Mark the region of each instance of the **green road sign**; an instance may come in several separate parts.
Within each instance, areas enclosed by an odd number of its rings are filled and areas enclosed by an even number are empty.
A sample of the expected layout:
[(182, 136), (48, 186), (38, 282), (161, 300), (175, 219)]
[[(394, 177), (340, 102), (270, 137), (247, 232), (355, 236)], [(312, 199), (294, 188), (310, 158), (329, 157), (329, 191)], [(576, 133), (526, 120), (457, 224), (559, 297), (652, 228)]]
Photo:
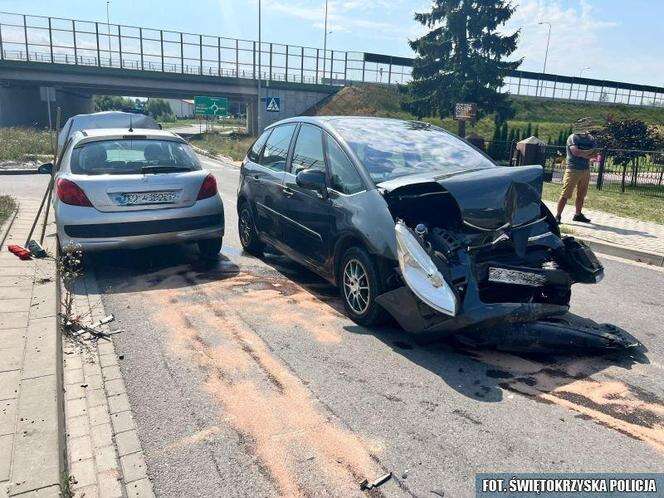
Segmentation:
[(204, 116), (208, 117), (219, 116), (228, 116), (228, 99), (225, 97), (196, 96), (194, 100), (195, 108), (193, 113), (197, 116)]

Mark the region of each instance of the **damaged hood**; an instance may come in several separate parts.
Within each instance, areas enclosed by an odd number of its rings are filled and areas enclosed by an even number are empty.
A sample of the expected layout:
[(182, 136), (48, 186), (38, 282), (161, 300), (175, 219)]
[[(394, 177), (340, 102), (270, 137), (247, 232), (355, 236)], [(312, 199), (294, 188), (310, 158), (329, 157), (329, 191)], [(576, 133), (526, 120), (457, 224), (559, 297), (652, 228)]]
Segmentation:
[(400, 188), (409, 185), (436, 182), (452, 195), (460, 209), (463, 220), (473, 227), (485, 230), (493, 230), (506, 226), (518, 226), (540, 217), (543, 174), (542, 166), (498, 167), (457, 173), (446, 176), (421, 174), (402, 177), (377, 185), (389, 195), (397, 195)]

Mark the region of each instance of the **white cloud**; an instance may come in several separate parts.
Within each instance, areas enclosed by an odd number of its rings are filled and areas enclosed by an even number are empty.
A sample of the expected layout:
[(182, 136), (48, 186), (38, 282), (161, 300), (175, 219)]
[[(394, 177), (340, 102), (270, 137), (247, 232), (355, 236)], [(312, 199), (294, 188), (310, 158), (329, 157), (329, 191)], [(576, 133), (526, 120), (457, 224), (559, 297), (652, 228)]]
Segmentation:
[[(385, 21), (381, 21), (370, 18), (367, 13), (378, 8), (383, 14), (397, 3), (384, 0), (379, 0), (371, 2), (356, 0), (331, 0), (328, 4), (328, 31), (339, 32), (356, 32), (362, 36), (371, 37), (382, 36), (395, 37), (400, 25)], [(265, 0), (264, 4), (269, 8), (280, 13), (308, 22), (317, 29), (324, 29), (324, 16), (325, 4), (323, 0), (313, 2), (304, 0), (297, 1)]]
[(577, 75), (582, 68), (590, 66), (590, 70), (585, 72), (586, 77), (604, 73), (607, 68), (607, 55), (602, 49), (602, 39), (610, 34), (613, 29), (618, 27), (618, 23), (602, 18), (601, 12), (597, 12), (587, 0), (581, 0), (576, 7), (557, 0), (521, 0), (512, 18), (508, 23), (505, 30), (521, 29), (519, 45), (514, 57), (524, 57), (523, 69), (541, 71), (545, 53), (548, 26), (537, 24), (541, 21), (551, 22), (551, 36), (547, 68), (547, 72), (572, 75)]

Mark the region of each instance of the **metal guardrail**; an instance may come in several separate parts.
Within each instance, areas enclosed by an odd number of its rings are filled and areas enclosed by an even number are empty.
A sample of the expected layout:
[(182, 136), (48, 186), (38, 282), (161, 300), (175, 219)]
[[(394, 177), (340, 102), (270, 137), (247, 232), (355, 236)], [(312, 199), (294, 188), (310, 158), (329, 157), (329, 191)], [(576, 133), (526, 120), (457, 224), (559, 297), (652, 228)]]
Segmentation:
[[(12, 60), (201, 75), (257, 79), (258, 75), (265, 80), (317, 84), (344, 85), (350, 82), (368, 82), (388, 84), (402, 84), (411, 80), (413, 59), (372, 53), (340, 51), (256, 41), (73, 19), (0, 12), (0, 60)], [(530, 72), (517, 70), (511, 73), (500, 90), (511, 94), (564, 100), (624, 104), (640, 106), (664, 106), (664, 88), (626, 83)]]

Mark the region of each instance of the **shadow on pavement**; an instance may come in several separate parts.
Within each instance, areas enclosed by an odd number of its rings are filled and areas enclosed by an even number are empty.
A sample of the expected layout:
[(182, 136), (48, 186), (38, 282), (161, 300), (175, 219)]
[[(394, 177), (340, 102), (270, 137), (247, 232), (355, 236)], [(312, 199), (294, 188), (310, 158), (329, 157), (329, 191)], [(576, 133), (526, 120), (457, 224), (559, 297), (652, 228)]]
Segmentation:
[(124, 249), (90, 254), (86, 255), (85, 264), (86, 268), (93, 268), (96, 273), (102, 292), (107, 294), (140, 292), (144, 290), (177, 288), (191, 286), (192, 282), (203, 283), (228, 279), (239, 273), (239, 267), (221, 253), (217, 259), (202, 259), (195, 246), (174, 245), (172, 246), (160, 246), (135, 250)]
[(355, 325), (343, 327), (346, 331), (357, 334), (371, 334), (397, 353), (438, 376), (457, 392), (475, 400), (485, 402), (498, 402), (503, 400), (504, 391), (517, 391), (527, 394), (547, 393), (563, 389), (567, 385), (590, 377), (611, 367), (630, 369), (636, 364), (649, 364), (647, 357), (639, 351), (595, 354), (562, 353), (558, 352), (530, 354), (526, 353), (513, 353), (485, 348), (473, 348), (459, 342), (452, 336), (424, 345), (415, 341), (413, 336), (396, 327), (367, 328)]
[[(456, 339), (454, 335), (426, 344), (419, 343), (414, 336), (401, 329), (394, 321), (386, 326), (368, 328), (349, 324), (343, 328), (353, 334), (372, 335), (384, 343), (395, 352), (438, 376), (456, 391), (472, 399), (483, 402), (502, 402), (506, 390), (537, 397), (543, 394), (565, 392), (567, 386), (581, 382), (595, 382), (590, 377), (613, 367), (630, 370), (635, 364), (648, 364), (649, 360), (641, 350), (618, 351), (589, 353), (551, 351), (536, 353), (512, 353), (491, 348), (473, 347)], [(297, 284), (339, 313), (345, 314), (337, 289), (320, 277), (284, 256), (266, 255), (262, 260), (286, 278)]]

